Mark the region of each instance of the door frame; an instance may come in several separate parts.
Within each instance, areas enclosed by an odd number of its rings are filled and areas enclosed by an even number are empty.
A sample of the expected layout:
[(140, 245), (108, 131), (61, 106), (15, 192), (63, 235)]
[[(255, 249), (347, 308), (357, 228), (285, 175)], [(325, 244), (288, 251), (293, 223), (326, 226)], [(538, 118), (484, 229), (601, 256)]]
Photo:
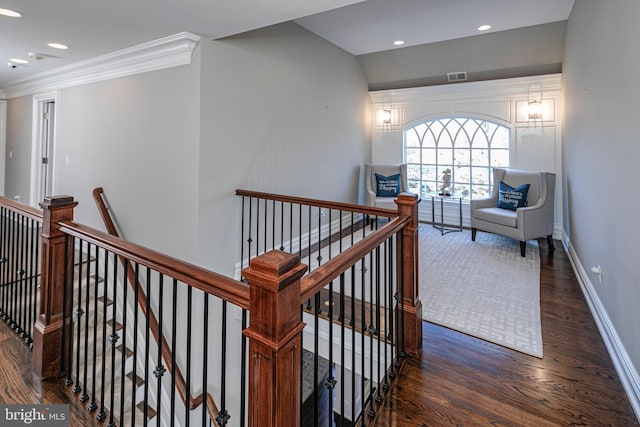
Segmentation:
[[(42, 160), (42, 131), (41, 133), (43, 119), (42, 110), (43, 103), (54, 102), (56, 110), (58, 103), (57, 99), (58, 95), (56, 91), (33, 95), (32, 112), (32, 138), (31, 161), (30, 194), (30, 206), (37, 207), (42, 200), (39, 200), (40, 188), (42, 177), (42, 170), (41, 166)], [(51, 173), (51, 185), (52, 193), (55, 193), (55, 159), (56, 131), (57, 113), (54, 112), (52, 137), (49, 143), (49, 161), (48, 165), (52, 168)]]

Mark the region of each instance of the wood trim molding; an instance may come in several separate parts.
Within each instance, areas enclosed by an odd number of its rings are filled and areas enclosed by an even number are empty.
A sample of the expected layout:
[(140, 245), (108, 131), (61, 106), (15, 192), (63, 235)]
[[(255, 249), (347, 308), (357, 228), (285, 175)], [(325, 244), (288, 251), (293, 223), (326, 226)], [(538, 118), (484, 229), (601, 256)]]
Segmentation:
[(563, 234), (563, 244), (573, 267), (585, 298), (610, 357), (637, 418), (640, 419), (640, 376), (621, 340), (585, 269), (582, 265), (579, 258), (566, 233)]
[(12, 98), (29, 95), (122, 77), (189, 64), (192, 62), (192, 54), (199, 42), (200, 36), (186, 32), (177, 34), (131, 47), (66, 66), (43, 72), (18, 81), (5, 87), (3, 92), (7, 98)]

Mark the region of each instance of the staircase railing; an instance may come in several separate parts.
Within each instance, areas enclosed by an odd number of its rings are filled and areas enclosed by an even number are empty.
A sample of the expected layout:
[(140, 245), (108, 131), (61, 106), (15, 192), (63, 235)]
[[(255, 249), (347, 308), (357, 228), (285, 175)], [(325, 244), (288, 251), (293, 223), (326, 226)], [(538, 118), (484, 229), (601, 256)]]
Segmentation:
[[(175, 375), (175, 381), (178, 392), (183, 402), (192, 410), (196, 409), (200, 405), (205, 402), (210, 419), (214, 420), (218, 418), (223, 421), (227, 415), (224, 407), (221, 415), (214, 398), (210, 393), (206, 395), (206, 400), (204, 394), (200, 394), (194, 397), (188, 391), (187, 385), (182, 372), (179, 366), (173, 364), (174, 356), (172, 353), (172, 348), (169, 344), (159, 325), (155, 312), (147, 309), (147, 299), (145, 290), (142, 284), (136, 278), (135, 267), (130, 261), (121, 256), (119, 258), (121, 266), (126, 269), (126, 281), (137, 296), (137, 303), (144, 317), (148, 317), (149, 323), (149, 328), (156, 345), (160, 342), (160, 347), (162, 350), (162, 358), (166, 364), (170, 374)], [(93, 190), (92, 194), (106, 229), (109, 234), (115, 237), (120, 237), (114, 222), (104, 199), (104, 191), (102, 187), (98, 187)]]
[[(242, 269), (242, 276), (251, 283), (252, 290), (270, 303), (268, 312), (277, 312), (290, 326), (281, 330), (264, 327), (277, 321), (271, 317), (254, 321), (257, 308), (251, 299), (251, 323), (245, 334), (253, 339), (250, 343), (250, 359), (278, 360), (279, 353), (266, 349), (254, 341), (267, 342), (271, 348), (303, 348), (301, 355), (265, 370), (272, 376), (282, 371), (299, 383), (291, 400), (263, 413), (255, 406), (250, 406), (249, 421), (273, 416), (280, 420), (292, 418), (303, 425), (366, 425), (373, 418), (401, 364), (406, 352), (417, 353), (421, 347), (421, 308), (417, 292), (417, 196), (407, 194), (397, 197), (398, 211), (248, 191), (237, 189), (236, 194), (242, 197), (242, 266), (251, 258), (250, 267)], [(299, 269), (307, 269), (299, 260), (309, 261), (311, 273), (303, 277)], [(301, 306), (283, 303), (296, 295)], [(252, 379), (265, 367), (261, 366), (249, 372)], [(286, 410), (296, 405), (299, 401), (300, 411)], [(273, 283), (281, 283), (277, 293)], [(290, 275), (299, 277), (299, 281), (289, 279)], [(263, 279), (270, 272), (271, 281)], [(270, 407), (266, 400), (261, 407)], [(275, 386), (273, 392), (282, 388)]]
[(38, 314), (38, 308), (40, 280), (40, 236), (42, 225), (42, 211), (28, 207), (5, 198), (0, 197), (0, 316), (28, 345), (32, 345), (32, 329)]
[[(246, 202), (259, 193), (241, 192), (244, 206), (263, 202), (257, 232), (248, 245), (240, 265), (242, 283), (74, 222), (74, 200), (66, 196), (46, 198), (42, 204), (40, 297), (33, 335), (33, 371), (42, 378), (62, 375), (75, 394), (110, 425), (159, 424), (202, 425), (210, 423), (245, 425), (245, 412), (250, 426), (322, 425), (325, 419), (338, 425), (369, 424), (405, 354), (421, 351), (421, 309), (417, 294), (417, 196), (399, 195), (397, 211), (279, 196)], [(184, 372), (185, 395), (205, 395), (209, 406), (219, 395), (220, 410), (216, 418), (201, 405), (195, 410), (181, 403), (178, 381), (179, 371)], [(225, 332), (227, 322), (237, 328), (238, 334)], [(314, 265), (305, 277), (308, 267), (301, 263), (303, 256)], [(227, 412), (227, 400), (242, 410)], [(226, 375), (240, 380), (236, 391)], [(240, 360), (227, 360), (226, 354), (241, 354)], [(243, 240), (257, 227), (251, 221)], [(288, 212), (284, 219), (273, 215), (274, 211)], [(20, 210), (3, 199), (3, 206)], [(158, 328), (151, 325), (154, 312)], [(293, 254), (283, 252), (287, 245)]]

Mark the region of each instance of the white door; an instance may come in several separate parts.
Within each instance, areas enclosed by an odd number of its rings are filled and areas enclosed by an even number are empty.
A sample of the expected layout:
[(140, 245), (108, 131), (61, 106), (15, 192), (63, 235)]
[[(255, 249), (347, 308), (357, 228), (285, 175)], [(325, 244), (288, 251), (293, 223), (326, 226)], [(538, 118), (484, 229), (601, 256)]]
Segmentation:
[(4, 196), (5, 186), (5, 173), (6, 167), (5, 163), (6, 139), (6, 100), (0, 100), (0, 196)]
[(37, 200), (42, 201), (44, 197), (52, 195), (53, 169), (53, 151), (54, 129), (55, 101), (46, 101), (41, 104), (42, 110), (40, 132), (40, 137), (41, 163), (39, 191)]
[(30, 200), (30, 205), (36, 207), (42, 202), (45, 196), (53, 195), (54, 187), (54, 161), (55, 127), (56, 93), (48, 93), (50, 94), (35, 95), (33, 99), (33, 132), (31, 173)]

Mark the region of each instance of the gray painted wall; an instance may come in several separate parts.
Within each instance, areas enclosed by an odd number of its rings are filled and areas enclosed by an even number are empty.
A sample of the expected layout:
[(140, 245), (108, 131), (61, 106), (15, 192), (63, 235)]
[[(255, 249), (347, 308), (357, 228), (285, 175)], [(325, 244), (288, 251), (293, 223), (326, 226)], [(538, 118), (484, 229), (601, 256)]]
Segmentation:
[[(77, 221), (102, 229), (102, 223), (90, 194), (93, 188), (102, 185), (125, 238), (231, 276), (240, 257), (240, 198), (235, 196), (235, 188), (240, 188), (357, 203), (359, 197), (360, 165), (370, 160), (369, 110), (370, 104), (365, 78), (356, 58), (292, 22), (215, 42), (202, 39), (190, 65), (59, 90), (57, 104), (57, 135), (55, 159), (55, 193), (73, 195), (80, 203), (75, 213)], [(13, 158), (7, 165), (7, 197), (21, 194), (23, 203), (29, 201), (32, 96), (8, 100), (7, 150), (13, 150)]]
[(22, 97), (7, 101), (6, 157), (5, 166), (5, 197), (12, 199), (20, 195), (20, 201), (25, 204), (29, 204), (30, 180), (31, 146), (32, 132), (32, 125), (31, 121), (32, 113), (32, 106), (31, 97)]
[(202, 138), (200, 158), (200, 253), (209, 258), (199, 262), (230, 276), (234, 270), (227, 270), (240, 260), (240, 198), (233, 195), (237, 188), (356, 203), (358, 199), (360, 166), (370, 160), (371, 152), (368, 117), (370, 105), (366, 81), (356, 58), (292, 22), (251, 32), (221, 41), (202, 42), (203, 62), (202, 97)]
[(640, 200), (635, 189), (640, 149), (637, 126), (640, 89), (636, 76), (640, 75), (640, 57), (636, 54), (640, 31), (636, 21), (640, 14), (640, 3), (636, 0), (601, 1), (597, 0), (581, 0), (575, 2), (567, 27), (563, 81), (565, 114), (563, 166), (565, 178), (565, 230), (583, 266), (588, 270), (593, 266), (601, 265), (603, 273), (603, 281), (601, 285), (593, 274), (590, 278), (621, 340), (636, 368), (640, 368), (640, 270), (638, 270), (640, 231), (637, 218), (640, 211)]
[(377, 90), (446, 84), (448, 72), (467, 71), (469, 81), (477, 81), (557, 73), (561, 72), (566, 21), (547, 24), (416, 46), (357, 56), (367, 77), (370, 90)]

